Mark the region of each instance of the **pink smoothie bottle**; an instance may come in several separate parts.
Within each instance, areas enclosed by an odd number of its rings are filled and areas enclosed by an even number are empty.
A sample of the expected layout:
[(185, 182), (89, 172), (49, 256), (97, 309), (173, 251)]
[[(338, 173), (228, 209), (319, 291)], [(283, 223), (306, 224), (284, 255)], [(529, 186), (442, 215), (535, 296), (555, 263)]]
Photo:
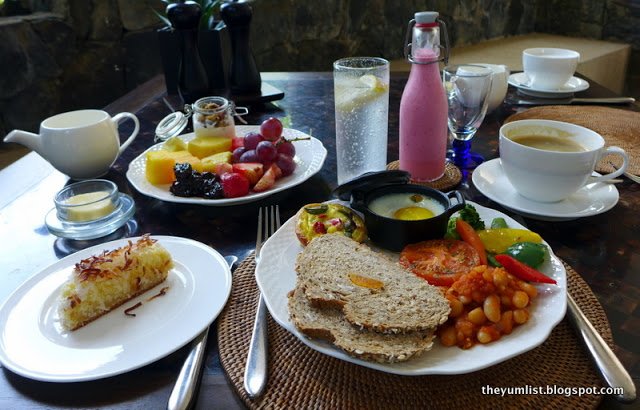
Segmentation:
[(410, 74), (402, 95), (399, 116), (399, 168), (410, 173), (415, 181), (433, 181), (444, 175), (448, 135), (447, 120), (448, 104), (439, 70), (440, 52), (440, 25), (442, 25), (445, 38), (445, 61), (448, 56), (448, 46), (446, 28), (436, 12), (417, 12), (409, 24), (407, 40), (411, 32), (412, 41), (406, 50), (407, 58), (412, 64)]

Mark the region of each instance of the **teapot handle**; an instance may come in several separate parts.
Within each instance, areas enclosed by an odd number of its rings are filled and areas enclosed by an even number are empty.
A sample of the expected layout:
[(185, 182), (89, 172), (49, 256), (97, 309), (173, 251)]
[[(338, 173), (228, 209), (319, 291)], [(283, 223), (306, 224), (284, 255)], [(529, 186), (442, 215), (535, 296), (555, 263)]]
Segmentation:
[(114, 116), (112, 119), (117, 129), (120, 123), (128, 118), (134, 122), (134, 130), (123, 144), (121, 144), (118, 155), (120, 155), (130, 144), (135, 139), (138, 134), (139, 130), (139, 122), (137, 118), (134, 114), (127, 112), (123, 112)]

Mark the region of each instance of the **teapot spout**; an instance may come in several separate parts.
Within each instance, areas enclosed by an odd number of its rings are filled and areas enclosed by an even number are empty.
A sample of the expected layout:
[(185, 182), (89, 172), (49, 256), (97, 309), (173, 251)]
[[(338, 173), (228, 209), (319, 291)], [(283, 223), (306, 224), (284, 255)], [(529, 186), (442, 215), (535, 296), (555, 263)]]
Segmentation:
[(20, 144), (26, 146), (26, 147), (39, 153), (41, 153), (41, 140), (40, 135), (20, 130), (13, 130), (4, 138), (4, 142), (11, 142)]

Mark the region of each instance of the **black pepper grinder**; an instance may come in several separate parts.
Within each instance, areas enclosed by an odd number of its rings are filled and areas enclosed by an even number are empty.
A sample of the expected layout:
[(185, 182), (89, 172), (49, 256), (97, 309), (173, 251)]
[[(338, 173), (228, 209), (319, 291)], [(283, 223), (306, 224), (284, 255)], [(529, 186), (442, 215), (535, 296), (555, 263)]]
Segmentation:
[(186, 1), (182, 0), (177, 3), (174, 3), (167, 6), (166, 13), (173, 26), (178, 32), (180, 42), (181, 58), (179, 66), (179, 78), (178, 91), (185, 104), (190, 104), (202, 97), (207, 96), (209, 87), (207, 75), (203, 65), (199, 54), (197, 45), (198, 27), (202, 12), (200, 7), (195, 1)]
[(256, 94), (261, 94), (261, 77), (254, 58), (249, 44), (250, 30), (250, 24), (252, 17), (252, 9), (249, 3), (235, 1), (224, 3), (221, 7), (220, 14), (229, 31), (232, 49), (232, 58), (229, 82), (231, 95)]

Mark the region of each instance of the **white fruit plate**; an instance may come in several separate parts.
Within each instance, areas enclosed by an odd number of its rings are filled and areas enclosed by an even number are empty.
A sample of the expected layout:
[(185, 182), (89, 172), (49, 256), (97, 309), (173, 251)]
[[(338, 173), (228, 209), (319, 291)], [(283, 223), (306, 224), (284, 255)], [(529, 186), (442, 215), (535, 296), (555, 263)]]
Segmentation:
[[(195, 197), (179, 197), (172, 194), (169, 190), (169, 185), (152, 185), (145, 176), (146, 154), (150, 151), (157, 151), (163, 149), (163, 143), (155, 144), (137, 157), (130, 164), (126, 176), (135, 189), (145, 195), (169, 202), (213, 206), (225, 206), (241, 204), (256, 201), (298, 185), (305, 181), (315, 174), (322, 168), (327, 152), (321, 141), (302, 132), (288, 128), (284, 128), (283, 135), (286, 139), (303, 138), (310, 138), (307, 140), (294, 142), (296, 150), (295, 158), (296, 168), (293, 174), (279, 179), (272, 188), (262, 192), (251, 192), (245, 196), (234, 198), (210, 199)], [(236, 135), (243, 136), (249, 132), (259, 132), (259, 126), (236, 126)], [(192, 133), (179, 136), (187, 143), (196, 136)]]

